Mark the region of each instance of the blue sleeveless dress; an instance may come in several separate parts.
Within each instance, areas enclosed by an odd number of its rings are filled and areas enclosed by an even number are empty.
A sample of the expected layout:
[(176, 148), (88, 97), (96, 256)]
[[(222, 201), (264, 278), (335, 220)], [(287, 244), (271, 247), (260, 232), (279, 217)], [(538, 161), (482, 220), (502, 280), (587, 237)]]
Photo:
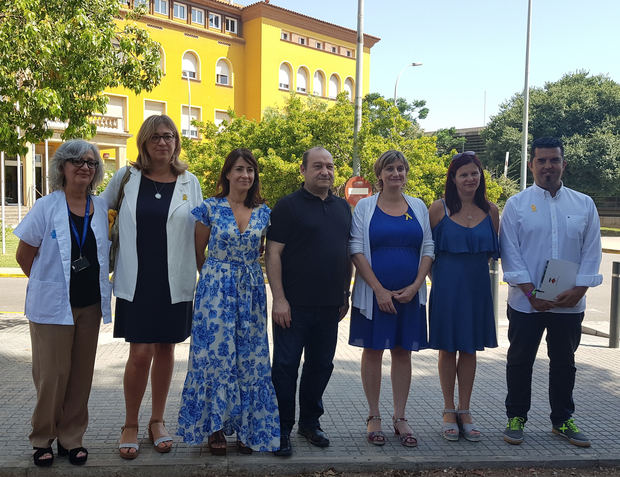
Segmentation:
[[(391, 216), (376, 207), (370, 222), (369, 231), (371, 253), (372, 269), (380, 283), (388, 290), (396, 290), (411, 284), (417, 276), (420, 258), (420, 249), (423, 238), (423, 231), (412, 210), (408, 208), (407, 215)], [(417, 350), (427, 348), (426, 312), (425, 305), (420, 305), (418, 293), (410, 302), (404, 304), (393, 301), (398, 315), (381, 312), (374, 297), (372, 321), (362, 315), (358, 308), (353, 308), (351, 315), (349, 345), (375, 349), (391, 349), (397, 346), (407, 350)]]
[(497, 341), (488, 264), (488, 258), (499, 258), (499, 247), (498, 238), (489, 214), (477, 226), (470, 228), (459, 225), (450, 218), (447, 213), (432, 231), (435, 244), (435, 258), (432, 268), (432, 284), (429, 301), (429, 347), (450, 352), (460, 351), (471, 353), (489, 348), (497, 347)]

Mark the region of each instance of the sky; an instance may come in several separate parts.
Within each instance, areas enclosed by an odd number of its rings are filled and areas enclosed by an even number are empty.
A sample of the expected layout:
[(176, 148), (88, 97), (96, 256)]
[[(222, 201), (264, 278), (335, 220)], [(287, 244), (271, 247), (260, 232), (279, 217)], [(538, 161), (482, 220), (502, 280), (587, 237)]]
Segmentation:
[[(423, 99), (430, 111), (428, 117), (419, 123), (427, 131), (451, 127), (461, 128), (483, 126), (500, 111), (500, 105), (524, 88), (528, 0), (364, 0), (364, 32), (382, 39), (371, 50), (370, 92), (378, 92), (388, 98), (393, 98), (396, 79), (403, 67), (415, 61), (423, 66), (404, 68), (398, 84), (398, 96), (408, 100)], [(620, 83), (620, 0), (532, 0), (532, 16), (529, 79), (530, 87), (543, 87), (545, 83), (559, 80), (566, 73), (585, 70), (593, 74), (603, 74)], [(358, 0), (271, 0), (272, 4), (352, 29), (357, 29)], [(257, 0), (235, 0), (238, 4), (249, 5)]]

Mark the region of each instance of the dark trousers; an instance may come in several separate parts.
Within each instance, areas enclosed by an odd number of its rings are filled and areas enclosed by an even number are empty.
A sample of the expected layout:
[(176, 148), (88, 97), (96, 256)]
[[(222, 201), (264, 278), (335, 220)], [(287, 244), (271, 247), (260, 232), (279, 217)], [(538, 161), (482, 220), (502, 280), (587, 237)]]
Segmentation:
[(319, 418), (324, 413), (322, 395), (332, 374), (334, 357), (337, 341), (339, 307), (301, 307), (291, 306), (291, 328), (283, 328), (274, 324), (273, 329), (273, 353), (272, 378), (278, 402), (280, 416), (281, 434), (289, 434), (295, 422), (295, 400), (297, 380), (302, 351), (304, 352), (304, 362), (300, 381), (299, 400), (300, 410), (299, 427), (305, 429), (314, 429), (319, 427)]
[(508, 393), (505, 402), (508, 419), (515, 417), (526, 418), (531, 405), (531, 392), (532, 370), (543, 332), (546, 328), (547, 353), (550, 361), (549, 372), (549, 399), (551, 410), (550, 418), (553, 425), (559, 425), (571, 417), (574, 411), (573, 393), (576, 371), (574, 355), (579, 345), (581, 336), (581, 324), (585, 313), (522, 313), (508, 307), (507, 314), (509, 321), (508, 337), (510, 342), (507, 358), (506, 372)]

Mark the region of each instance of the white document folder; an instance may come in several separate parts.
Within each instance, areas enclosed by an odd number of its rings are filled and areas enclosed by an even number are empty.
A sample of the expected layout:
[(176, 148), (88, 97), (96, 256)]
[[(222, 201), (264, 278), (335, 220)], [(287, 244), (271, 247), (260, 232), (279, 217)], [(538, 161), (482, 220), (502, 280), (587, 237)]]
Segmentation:
[(579, 264), (568, 261), (556, 259), (550, 259), (547, 262), (540, 285), (537, 290), (536, 297), (541, 299), (553, 301), (561, 293), (576, 286), (576, 278), (579, 268)]

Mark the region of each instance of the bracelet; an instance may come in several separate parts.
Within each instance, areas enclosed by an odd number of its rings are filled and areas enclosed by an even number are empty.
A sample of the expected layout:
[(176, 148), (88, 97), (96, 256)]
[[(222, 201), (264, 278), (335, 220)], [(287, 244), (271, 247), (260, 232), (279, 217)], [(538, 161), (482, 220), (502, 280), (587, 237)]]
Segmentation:
[(535, 288), (526, 294), (526, 296), (528, 299), (536, 296), (537, 290)]

